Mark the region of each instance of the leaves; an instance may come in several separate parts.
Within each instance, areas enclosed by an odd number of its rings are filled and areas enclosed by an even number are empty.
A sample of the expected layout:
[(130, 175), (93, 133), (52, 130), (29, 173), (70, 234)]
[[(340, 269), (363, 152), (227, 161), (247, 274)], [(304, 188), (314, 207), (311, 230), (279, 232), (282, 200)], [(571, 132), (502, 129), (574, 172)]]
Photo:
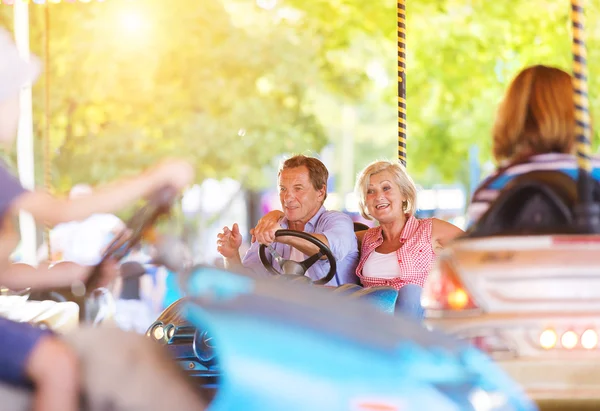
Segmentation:
[[(396, 35), (395, 0), (279, 0), (274, 10), (263, 10), (250, 0), (149, 0), (141, 2), (123, 0), (98, 3), (53, 5), (51, 9), (51, 51), (50, 60), (51, 122), (50, 129), (54, 183), (60, 192), (79, 180), (94, 183), (138, 171), (164, 156), (185, 156), (197, 164), (199, 178), (227, 176), (242, 179), (249, 188), (273, 184), (267, 171), (283, 152), (318, 152), (330, 142), (341, 146), (353, 140), (353, 151), (337, 149), (331, 171), (347, 170), (346, 162), (353, 161), (355, 173), (374, 158), (396, 158)], [(408, 168), (422, 185), (465, 179), (469, 147), (478, 144), (482, 163), (490, 159), (490, 131), (497, 104), (512, 77), (525, 65), (540, 63), (571, 69), (569, 2), (549, 0), (515, 0), (510, 3), (479, 0), (423, 0), (407, 2)], [(596, 64), (600, 31), (588, 23), (590, 90), (599, 88)], [(33, 50), (41, 56), (43, 41), (43, 8), (31, 6), (31, 41)], [(46, 85), (42, 79), (34, 89), (36, 135), (41, 138), (43, 128), (43, 90)], [(0, 7), (0, 24), (11, 26), (12, 7)], [(598, 17), (598, 2), (590, 2), (587, 12), (589, 23)], [(594, 115), (599, 111), (598, 94), (591, 93)], [(349, 107), (355, 115), (347, 124), (343, 114)], [(41, 160), (41, 143), (35, 155)], [(354, 158), (342, 158), (352, 152)]]
[[(540, 0), (532, 1), (513, 1), (510, 8), (504, 2), (446, 0), (448, 1), (408, 2), (408, 63), (407, 80), (409, 136), (408, 149), (409, 170), (416, 175), (422, 175), (434, 164), (440, 173), (436, 177), (452, 180), (466, 174), (468, 149), (472, 145), (480, 145), (483, 162), (490, 159), (491, 128), (498, 103), (508, 84), (520, 69), (531, 64), (555, 65), (569, 71), (571, 64), (569, 2)], [(588, 48), (591, 74), (598, 69), (594, 64), (600, 34), (591, 26), (589, 31)], [(588, 9), (588, 21), (592, 22), (599, 13), (595, 1)], [(597, 76), (590, 75), (590, 90), (598, 88)], [(599, 107), (594, 99), (591, 106)]]
[[(304, 151), (308, 147), (317, 152), (326, 142), (326, 135), (315, 114), (309, 92), (323, 87), (325, 81), (345, 83), (353, 74), (330, 77), (323, 75), (317, 55), (325, 55), (318, 36), (305, 30), (295, 19), (276, 18), (248, 2), (179, 0), (172, 2), (150, 0), (146, 2), (113, 2), (52, 6), (51, 13), (49, 87), (51, 95), (50, 130), (54, 184), (61, 192), (77, 181), (96, 183), (138, 171), (164, 156), (186, 157), (197, 163), (199, 178), (229, 176), (247, 179), (249, 186), (261, 185), (260, 170), (282, 152)], [(43, 31), (42, 8), (31, 7), (31, 49), (42, 55)], [(38, 142), (43, 133), (43, 91), (46, 85), (43, 79), (35, 89), (35, 117)], [(123, 20), (130, 23), (137, 18), (138, 30), (132, 33), (119, 24)], [(38, 144), (39, 159), (42, 145)]]

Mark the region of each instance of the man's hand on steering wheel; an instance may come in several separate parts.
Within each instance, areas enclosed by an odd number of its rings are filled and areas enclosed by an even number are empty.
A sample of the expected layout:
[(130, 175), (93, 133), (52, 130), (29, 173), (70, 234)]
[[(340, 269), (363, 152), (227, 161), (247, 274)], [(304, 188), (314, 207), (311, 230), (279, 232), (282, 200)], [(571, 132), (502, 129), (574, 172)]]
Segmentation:
[(283, 211), (276, 210), (272, 210), (260, 219), (254, 228), (249, 231), (252, 236), (252, 242), (258, 241), (259, 243), (267, 245), (271, 244), (275, 238), (275, 232), (280, 229), (282, 229), (280, 222), (284, 215)]
[[(284, 216), (284, 212), (277, 210), (272, 210), (260, 219), (255, 227), (249, 231), (252, 236), (252, 242), (256, 241), (267, 246), (275, 242), (276, 232), (284, 229), (279, 223)], [(287, 244), (299, 250), (303, 253), (309, 255), (317, 253), (320, 249), (315, 244), (300, 237), (294, 236), (279, 236), (277, 241), (281, 243)], [(328, 239), (323, 234), (311, 233), (310, 234), (326, 245), (329, 245)], [(321, 259), (327, 259), (324, 255)]]
[(272, 244), (275, 240), (276, 234), (277, 231), (282, 229), (281, 224), (280, 226), (279, 221), (265, 220), (250, 231), (252, 235), (254, 241), (256, 241), (260, 244), (268, 245)]

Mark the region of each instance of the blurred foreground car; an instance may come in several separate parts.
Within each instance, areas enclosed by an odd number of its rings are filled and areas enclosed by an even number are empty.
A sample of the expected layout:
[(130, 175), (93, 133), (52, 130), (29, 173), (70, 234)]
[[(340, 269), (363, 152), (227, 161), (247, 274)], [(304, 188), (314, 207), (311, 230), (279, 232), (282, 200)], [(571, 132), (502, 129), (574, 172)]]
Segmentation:
[(363, 301), (351, 299), (327, 289), (304, 284), (249, 276), (207, 267), (196, 267), (186, 283), (189, 297), (184, 300), (170, 319), (187, 318), (194, 331), (170, 324), (155, 326), (149, 331), (152, 338), (161, 337), (164, 344), (180, 335), (193, 339), (193, 349), (196, 359), (182, 364), (187, 370), (197, 370), (201, 365), (204, 373), (212, 372), (217, 392), (208, 408), (212, 411), (231, 410), (330, 410), (536, 410), (535, 406), (512, 381), (479, 350), (404, 319), (390, 315)]
[(574, 209), (578, 203), (575, 181), (559, 172), (529, 173), (517, 178), (505, 189), (483, 217), (467, 234), (447, 249), (428, 278), (422, 297), (428, 327), (440, 330), (468, 341), (488, 354), (526, 389), (527, 393), (541, 404), (551, 403), (556, 407), (563, 403), (565, 409), (580, 409), (584, 406), (600, 410), (600, 346), (600, 235), (577, 234)]

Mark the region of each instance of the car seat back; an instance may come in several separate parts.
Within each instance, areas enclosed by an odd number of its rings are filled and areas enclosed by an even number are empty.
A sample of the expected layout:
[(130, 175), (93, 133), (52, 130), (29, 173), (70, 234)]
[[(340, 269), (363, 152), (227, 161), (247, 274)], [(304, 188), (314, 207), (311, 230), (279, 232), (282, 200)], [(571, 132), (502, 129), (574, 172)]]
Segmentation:
[(576, 181), (566, 174), (555, 170), (546, 170), (544, 171), (534, 171), (516, 177), (509, 182), (479, 221), (472, 227), (468, 234), (471, 237), (498, 235), (556, 234), (570, 232), (575, 214), (573, 210), (578, 200)]

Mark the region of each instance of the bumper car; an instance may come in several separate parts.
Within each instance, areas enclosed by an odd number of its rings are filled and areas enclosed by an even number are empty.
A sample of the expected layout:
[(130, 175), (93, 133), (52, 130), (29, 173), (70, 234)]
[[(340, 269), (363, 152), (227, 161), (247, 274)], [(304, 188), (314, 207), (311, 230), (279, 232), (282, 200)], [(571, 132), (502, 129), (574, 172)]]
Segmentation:
[(598, 213), (599, 186), (582, 172), (580, 179), (589, 179), (583, 184), (558, 171), (537, 171), (515, 178), (501, 193), (481, 219), (469, 232), (446, 250), (426, 282), (422, 297), (427, 326), (463, 339), (486, 352), (542, 405), (572, 409), (597, 409), (600, 405), (600, 374), (597, 365), (600, 360), (600, 283)]
[[(180, 302), (180, 309), (175, 312), (166, 310), (171, 324), (152, 327), (150, 334), (164, 343), (182, 338), (192, 339), (193, 359), (181, 364), (188, 372), (213, 377), (217, 387), (207, 409), (211, 411), (232, 410), (395, 410), (536, 410), (535, 406), (511, 380), (480, 351), (437, 332), (429, 331), (416, 323), (384, 312), (371, 304), (307, 284), (281, 281), (225, 271), (210, 267), (196, 267), (186, 281), (187, 297)], [(194, 329), (171, 325), (184, 318)]]

